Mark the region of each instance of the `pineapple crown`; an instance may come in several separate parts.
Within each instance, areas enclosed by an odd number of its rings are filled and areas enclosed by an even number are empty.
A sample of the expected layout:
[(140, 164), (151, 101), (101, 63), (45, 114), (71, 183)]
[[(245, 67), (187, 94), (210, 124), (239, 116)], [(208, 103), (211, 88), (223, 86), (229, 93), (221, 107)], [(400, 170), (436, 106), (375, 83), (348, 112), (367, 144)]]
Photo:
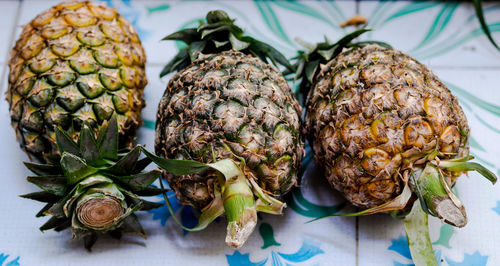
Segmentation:
[(303, 99), (304, 100), (319, 71), (320, 66), (326, 64), (340, 54), (343, 50), (345, 48), (359, 47), (370, 44), (377, 44), (384, 47), (392, 48), (392, 46), (384, 42), (374, 41), (367, 41), (353, 42), (354, 39), (366, 32), (371, 31), (370, 29), (360, 29), (348, 34), (340, 39), (336, 42), (332, 44), (325, 36), (325, 41), (314, 44), (311, 44), (299, 39), (296, 40), (308, 51), (300, 50), (295, 58), (293, 66), (295, 70), (295, 80), (301, 79), (299, 86), (299, 93), (304, 96)]
[(95, 242), (99, 233), (107, 233), (116, 238), (120, 238), (122, 233), (133, 233), (145, 238), (145, 234), (134, 212), (140, 210), (149, 210), (163, 205), (143, 200), (138, 196), (150, 196), (159, 194), (164, 191), (151, 185), (162, 173), (158, 170), (147, 172), (142, 172), (151, 162), (150, 158), (139, 159), (142, 149), (140, 145), (125, 153), (118, 153), (118, 128), (116, 114), (108, 122), (104, 122), (101, 130), (96, 140), (88, 125), (84, 125), (77, 143), (62, 129), (56, 127), (56, 141), (61, 157), (58, 164), (40, 164), (28, 162), (23, 163), (37, 176), (29, 176), (27, 180), (44, 190), (20, 196), (47, 203), (36, 216), (53, 215), (48, 221), (40, 227), (41, 231), (52, 229), (58, 232), (71, 227), (73, 233), (73, 238), (83, 238), (85, 247), (89, 250)]
[(235, 20), (230, 18), (226, 12), (221, 10), (215, 10), (207, 12), (206, 21), (200, 21), (198, 28), (191, 28), (180, 30), (165, 37), (161, 40), (174, 40), (181, 41), (188, 44), (179, 51), (176, 55), (163, 69), (159, 76), (162, 77), (172, 72), (181, 70), (189, 65), (198, 58), (199, 54), (212, 54), (230, 50), (242, 51), (240, 52), (253, 55), (268, 63), (269, 60), (277, 67), (280, 65), (286, 68), (287, 71), (293, 71), (293, 67), (284, 55), (270, 45), (248, 36), (244, 36), (244, 31), (239, 27), (234, 24)]

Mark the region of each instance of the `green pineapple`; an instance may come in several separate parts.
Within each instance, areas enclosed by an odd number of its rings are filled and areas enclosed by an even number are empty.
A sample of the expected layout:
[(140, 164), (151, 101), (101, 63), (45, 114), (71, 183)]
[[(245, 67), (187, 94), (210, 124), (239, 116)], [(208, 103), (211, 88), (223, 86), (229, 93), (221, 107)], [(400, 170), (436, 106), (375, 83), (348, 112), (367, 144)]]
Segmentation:
[(83, 238), (85, 246), (89, 251), (100, 233), (109, 233), (115, 237), (120, 237), (122, 233), (133, 233), (144, 236), (143, 230), (133, 212), (140, 210), (147, 210), (160, 205), (142, 200), (139, 195), (149, 196), (163, 192), (149, 185), (161, 175), (159, 171), (141, 172), (151, 161), (147, 159), (138, 160), (142, 147), (132, 145), (136, 130), (142, 123), (141, 110), (144, 106), (143, 88), (147, 84), (144, 71), (145, 55), (137, 34), (131, 24), (113, 9), (87, 1), (61, 3), (42, 13), (24, 27), (20, 37), (11, 53), (7, 96), (12, 124), (22, 148), (26, 151), (30, 159), (41, 163), (25, 163), (26, 167), (38, 176), (28, 177), (28, 181), (40, 187), (43, 191), (24, 195), (24, 197), (48, 203), (36, 216), (53, 216), (39, 229), (44, 230), (53, 229), (57, 231), (72, 228), (74, 238)]
[(143, 92), (146, 82), (144, 66), (146, 59), (141, 43), (135, 30), (127, 20), (111, 8), (88, 1), (80, 2), (65, 2), (55, 6), (42, 13), (25, 26), (11, 53), (7, 97), (9, 103), (11, 120), (18, 140), (31, 159), (43, 162), (58, 160), (58, 152), (55, 142), (55, 128), (60, 125), (76, 141), (83, 124), (87, 124), (97, 133), (100, 129), (103, 121), (108, 120), (113, 113), (117, 114), (120, 133), (120, 147), (130, 147), (136, 130), (142, 122), (140, 113), (145, 104)]

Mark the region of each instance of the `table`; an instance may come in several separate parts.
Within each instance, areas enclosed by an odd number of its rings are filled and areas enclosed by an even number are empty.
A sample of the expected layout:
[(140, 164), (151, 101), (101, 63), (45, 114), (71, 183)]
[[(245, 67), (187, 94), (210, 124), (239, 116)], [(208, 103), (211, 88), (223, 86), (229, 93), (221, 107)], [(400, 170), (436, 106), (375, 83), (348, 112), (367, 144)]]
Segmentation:
[[(26, 182), (24, 177), (30, 174), (21, 163), (28, 158), (20, 149), (11, 128), (7, 102), (0, 100), (0, 139), (4, 141), (0, 153), (0, 168), (3, 174), (0, 190), (0, 265), (228, 265), (411, 265), (411, 259), (401, 222), (386, 215), (378, 215), (356, 218), (345, 217), (323, 219), (311, 224), (305, 224), (311, 219), (329, 213), (355, 211), (353, 207), (348, 204), (320, 178), (321, 172), (311, 159), (311, 152), (308, 148), (308, 167), (300, 188), (295, 189), (287, 198), (288, 207), (283, 216), (261, 215), (257, 229), (242, 249), (235, 251), (224, 245), (225, 221), (216, 222), (203, 232), (191, 233), (183, 232), (172, 220), (166, 207), (138, 215), (149, 237), (146, 241), (129, 235), (120, 241), (104, 237), (97, 242), (92, 253), (87, 253), (79, 241), (70, 242), (71, 233), (40, 232), (38, 228), (46, 218), (36, 219), (34, 215), (42, 204), (17, 197), (36, 190), (35, 186)], [(342, 29), (338, 25), (358, 12), (368, 18), (368, 27), (376, 30), (362, 37), (388, 42), (398, 49), (407, 52), (431, 68), (449, 87), (459, 99), (472, 129), (471, 152), (481, 163), (500, 175), (500, 53), (489, 42), (481, 31), (471, 3), (347, 1), (343, 2), (309, 1), (288, 2), (268, 1), (171, 1), (107, 0), (107, 4), (115, 7), (136, 26), (148, 55), (147, 72), (149, 83), (145, 90), (147, 106), (143, 111), (144, 125), (138, 133), (140, 143), (153, 147), (156, 107), (170, 76), (159, 79), (161, 68), (178, 51), (174, 42), (160, 42), (162, 37), (181, 28), (195, 26), (209, 9), (225, 9), (248, 34), (271, 44), (290, 58), (301, 48), (293, 39), (298, 37), (309, 42), (322, 41), (324, 36), (335, 41), (353, 28)], [(455, 229), (430, 217), (431, 238), (441, 265), (500, 265), (500, 186), (494, 186), (474, 172), (460, 178), (455, 189), (468, 210), (469, 223), (464, 229)], [(21, 31), (21, 26), (58, 1), (25, 1), (0, 1), (0, 80), (2, 94), (7, 89), (8, 53)], [(486, 19), (495, 38), (500, 41), (500, 3), (490, 2), (484, 5)], [(194, 210), (174, 202), (174, 207), (185, 224), (189, 226), (196, 224)], [(162, 198), (153, 196), (152, 201), (162, 202)]]

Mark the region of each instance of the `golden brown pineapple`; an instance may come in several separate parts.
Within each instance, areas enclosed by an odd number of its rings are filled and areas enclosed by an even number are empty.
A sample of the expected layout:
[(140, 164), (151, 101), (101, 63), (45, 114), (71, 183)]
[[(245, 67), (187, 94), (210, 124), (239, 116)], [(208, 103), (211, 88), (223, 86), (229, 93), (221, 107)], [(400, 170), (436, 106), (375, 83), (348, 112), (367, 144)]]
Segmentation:
[(403, 186), (403, 173), (415, 167), (424, 167), (425, 158), (436, 150), (440, 159), (448, 159), (467, 156), (469, 151), (468, 144), (469, 130), (465, 116), (457, 100), (446, 87), (431, 71), (411, 57), (396, 50), (389, 49), (376, 45), (369, 45), (362, 48), (354, 48), (343, 52), (321, 69), (308, 98), (307, 107), (306, 127), (313, 141), (313, 147), (316, 159), (324, 165), (329, 182), (355, 205), (366, 208), (370, 208), (392, 200), (401, 193)]
[(465, 207), (451, 189), (454, 185), (457, 177), (468, 171), (477, 171), (494, 184), (497, 180), (496, 175), (478, 163), (469, 161), (475, 157), (469, 155), (468, 141), (470, 132), (465, 116), (457, 100), (446, 87), (429, 69), (411, 57), (394, 49), (386, 43), (370, 41), (352, 42), (356, 37), (370, 30), (360, 29), (347, 35), (335, 43), (324, 42), (316, 45), (308, 52), (299, 52), (297, 63), (300, 67), (296, 77), (303, 77), (300, 86), (301, 91), (308, 91), (306, 115), (306, 131), (311, 142), (316, 160), (323, 166), (329, 183), (343, 194), (353, 204), (364, 209), (360, 211), (339, 216), (356, 216), (384, 212), (404, 219), (404, 225), (412, 258), (417, 265), (437, 265), (428, 230), (428, 213), (455, 227), (464, 227), (467, 222)]

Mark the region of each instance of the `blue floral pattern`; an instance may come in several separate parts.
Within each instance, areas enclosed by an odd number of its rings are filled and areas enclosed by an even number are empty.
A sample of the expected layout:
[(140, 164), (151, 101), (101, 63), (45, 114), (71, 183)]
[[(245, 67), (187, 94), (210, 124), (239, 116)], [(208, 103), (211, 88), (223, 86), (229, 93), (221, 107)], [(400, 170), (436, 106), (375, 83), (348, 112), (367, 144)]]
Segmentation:
[(500, 214), (500, 201), (497, 201), (497, 205), (494, 209), (493, 207), (493, 211), (495, 211), (499, 216)]
[[(313, 239), (304, 239), (301, 248), (297, 251), (293, 253), (289, 254), (273, 251), (271, 253), (271, 259), (270, 261), (272, 266), (292, 265), (303, 262), (307, 261), (315, 256), (325, 253), (320, 247), (320, 243), (312, 240)], [(252, 265), (250, 266), (265, 265), (269, 259), (267, 258), (258, 262), (254, 262), (250, 261), (248, 253), (242, 255), (239, 251), (235, 251), (232, 255), (226, 255), (227, 261), (230, 266), (243, 265)]]
[(18, 256), (17, 258), (13, 259), (9, 259), (10, 256), (6, 254), (2, 253), (0, 253), (0, 266), (20, 266), (19, 261), (20, 257)]
[(462, 262), (457, 262), (452, 260), (448, 258), (446, 258), (447, 263), (451, 266), (468, 266), (472, 265), (477, 266), (481, 266), (486, 265), (488, 260), (488, 256), (483, 256), (478, 252), (480, 251), (477, 251), (472, 254), (465, 254)]

